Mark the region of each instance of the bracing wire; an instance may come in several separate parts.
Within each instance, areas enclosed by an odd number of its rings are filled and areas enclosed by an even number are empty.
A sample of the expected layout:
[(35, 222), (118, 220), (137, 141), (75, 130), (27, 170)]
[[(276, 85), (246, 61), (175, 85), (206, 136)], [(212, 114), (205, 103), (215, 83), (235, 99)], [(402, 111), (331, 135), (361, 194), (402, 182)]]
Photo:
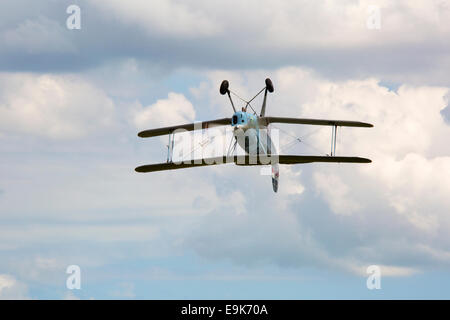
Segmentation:
[(198, 146), (192, 148), (191, 152), (187, 155), (182, 157), (182, 158), (181, 162), (183, 162), (188, 159), (185, 158), (187, 157), (191, 158), (194, 152), (200, 148), (201, 146), (202, 148), (206, 145), (210, 143), (214, 140), (214, 137), (207, 137), (207, 138), (200, 142)]
[[(250, 103), (258, 94), (259, 96), (259, 93), (249, 101), (247, 101), (232, 91), (230, 90), (231, 93), (246, 104), (246, 106), (250, 106), (250, 107), (254, 113), (255, 114), (257, 114), (255, 110), (253, 108)], [(260, 94), (262, 92), (261, 90)]]
[(316, 129), (306, 134), (299, 137), (296, 136), (287, 131), (276, 126), (272, 125), (273, 127), (288, 135), (294, 139), (294, 140), (279, 148), (281, 149), (285, 152), (294, 146), (297, 142), (302, 143), (320, 154), (324, 154), (327, 155), (329, 154), (325, 153), (317, 148), (304, 141), (304, 138), (310, 136), (323, 128), (320, 128)]

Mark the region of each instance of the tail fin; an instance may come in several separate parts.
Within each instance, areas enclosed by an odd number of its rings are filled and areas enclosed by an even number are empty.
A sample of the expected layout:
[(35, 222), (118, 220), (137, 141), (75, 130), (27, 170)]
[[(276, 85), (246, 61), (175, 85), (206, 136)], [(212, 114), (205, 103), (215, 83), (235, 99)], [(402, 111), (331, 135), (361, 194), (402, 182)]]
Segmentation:
[(277, 192), (278, 188), (279, 172), (279, 168), (278, 163), (274, 163), (276, 164), (272, 164), (272, 181), (273, 191), (276, 192)]

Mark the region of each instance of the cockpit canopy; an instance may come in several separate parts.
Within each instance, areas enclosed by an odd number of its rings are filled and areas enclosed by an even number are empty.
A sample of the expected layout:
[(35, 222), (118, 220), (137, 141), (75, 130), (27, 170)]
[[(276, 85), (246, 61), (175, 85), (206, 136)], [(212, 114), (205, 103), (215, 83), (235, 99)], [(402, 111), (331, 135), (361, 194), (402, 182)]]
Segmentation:
[(248, 113), (239, 111), (240, 112), (236, 112), (232, 117), (232, 126), (234, 126), (240, 124), (245, 124), (247, 121), (247, 114)]

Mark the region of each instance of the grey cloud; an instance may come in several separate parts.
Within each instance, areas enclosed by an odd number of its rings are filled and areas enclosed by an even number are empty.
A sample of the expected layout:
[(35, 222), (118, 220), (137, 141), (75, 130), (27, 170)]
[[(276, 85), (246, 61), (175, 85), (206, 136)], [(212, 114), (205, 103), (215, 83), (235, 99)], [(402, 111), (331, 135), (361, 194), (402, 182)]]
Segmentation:
[(450, 124), (450, 105), (449, 105), (441, 111), (441, 114), (446, 122), (449, 124)]
[(448, 102), (447, 106), (443, 109), (442, 108), (441, 112), (440, 112), (442, 116), (446, 122), (446, 123), (450, 125), (450, 93), (448, 93), (445, 98)]
[(39, 16), (34, 20), (26, 20), (14, 29), (8, 29), (1, 34), (1, 40), (3, 44), (3, 51), (22, 52), (27, 55), (52, 53), (61, 54), (65, 54), (73, 52), (75, 49), (73, 45), (69, 40), (63, 36), (63, 27), (56, 22), (41, 16)]
[[(398, 30), (380, 30), (378, 34), (365, 31), (357, 32), (361, 39), (349, 44), (345, 44), (349, 39), (342, 35), (342, 46), (336, 44), (336, 36), (329, 41), (325, 36), (320, 46), (301, 41), (307, 30), (298, 30), (299, 39), (295, 39), (293, 27), (298, 27), (290, 15), (285, 23), (291, 24), (292, 42), (279, 43), (279, 39), (287, 35), (273, 33), (272, 28), (284, 26), (277, 22), (275, 13), (284, 11), (275, 8), (274, 15), (268, 15), (267, 25), (262, 24), (263, 11), (254, 13), (255, 17), (248, 22), (238, 20), (246, 11), (245, 6), (237, 6), (236, 18), (227, 10), (221, 14), (206, 3), (204, 8), (195, 2), (191, 4), (192, 10), (212, 14), (220, 28), (211, 35), (205, 34), (190, 36), (167, 33), (139, 22), (144, 18), (129, 19), (126, 12), (116, 12), (116, 3), (77, 1), (82, 9), (82, 30), (69, 30), (65, 29), (66, 3), (39, 1), (40, 5), (29, 8), (23, 3), (9, 4), (10, 10), (16, 14), (16, 19), (2, 24), (2, 31), (7, 33), (27, 21), (34, 21), (40, 17), (47, 19), (47, 25), (58, 24), (60, 31), (50, 30), (58, 36), (47, 46), (49, 50), (52, 46), (58, 49), (47, 53), (30, 52), (9, 46), (0, 55), (0, 69), (5, 70), (14, 70), (44, 72), (80, 71), (107, 62), (113, 63), (118, 59), (132, 58), (161, 66), (168, 70), (181, 67), (239, 69), (276, 68), (289, 65), (306, 66), (315, 69), (333, 79), (374, 76), (396, 83), (409, 82), (449, 85), (448, 77), (441, 71), (450, 64), (447, 58), (450, 50), (448, 42), (439, 41), (439, 35), (426, 37), (419, 43), (404, 41)], [(319, 36), (329, 34), (325, 31), (333, 26), (325, 25), (310, 32)], [(70, 44), (71, 48), (65, 52), (57, 52), (63, 48), (58, 42)], [(53, 34), (49, 31), (36, 40), (45, 43), (47, 34)], [(434, 26), (432, 20), (429, 27), (417, 31), (428, 30), (432, 35)], [(290, 10), (299, 10), (303, 6), (299, 5)], [(328, 9), (324, 7), (321, 15), (325, 15)], [(18, 10), (19, 5), (23, 7), (22, 11)], [(361, 36), (367, 32), (366, 39)], [(392, 10), (398, 10), (393, 4)], [(321, 7), (317, 5), (318, 14)]]

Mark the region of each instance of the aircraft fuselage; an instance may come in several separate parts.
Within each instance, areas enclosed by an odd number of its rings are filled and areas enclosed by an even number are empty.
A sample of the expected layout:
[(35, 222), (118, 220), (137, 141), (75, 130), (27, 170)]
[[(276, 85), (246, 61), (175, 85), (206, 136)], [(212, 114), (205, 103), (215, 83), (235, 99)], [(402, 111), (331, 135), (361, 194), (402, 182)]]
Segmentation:
[[(232, 124), (234, 136), (235, 136), (240, 147), (248, 154), (262, 154), (271, 155), (276, 154), (276, 149), (272, 142), (266, 126), (260, 126), (258, 116), (242, 111), (233, 113)], [(272, 185), (275, 192), (278, 190), (279, 169), (278, 163), (272, 163)]]

